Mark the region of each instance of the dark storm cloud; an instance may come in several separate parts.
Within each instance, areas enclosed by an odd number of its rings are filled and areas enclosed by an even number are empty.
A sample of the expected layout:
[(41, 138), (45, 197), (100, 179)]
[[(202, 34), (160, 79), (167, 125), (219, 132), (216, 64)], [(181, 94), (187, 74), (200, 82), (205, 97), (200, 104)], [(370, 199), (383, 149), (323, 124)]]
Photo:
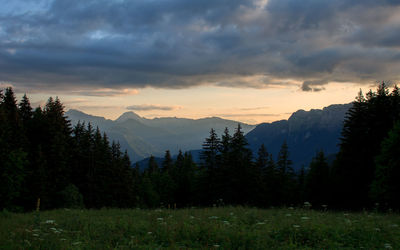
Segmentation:
[[(158, 88), (183, 88), (203, 84), (213, 84), (221, 86), (262, 88), (289, 84), (287, 78), (303, 82), (301, 89), (305, 91), (321, 91), (324, 85), (332, 81), (370, 83), (380, 80), (400, 80), (400, 35), (399, 1), (347, 0), (271, 0), (267, 1), (257, 0), (206, 0), (196, 1), (178, 0), (158, 1), (90, 0), (86, 1), (70, 0), (31, 0), (27, 1), (16, 1), (0, 10), (0, 82), (9, 82), (21, 89), (37, 88), (42, 89), (75, 90), (83, 87), (124, 89), (151, 86)], [(244, 78), (258, 75), (253, 81)]]

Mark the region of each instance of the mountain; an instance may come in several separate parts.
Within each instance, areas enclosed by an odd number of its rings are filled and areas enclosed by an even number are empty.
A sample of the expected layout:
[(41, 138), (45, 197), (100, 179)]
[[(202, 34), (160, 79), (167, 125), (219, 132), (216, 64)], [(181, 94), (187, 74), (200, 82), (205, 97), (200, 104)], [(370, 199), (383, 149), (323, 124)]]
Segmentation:
[[(177, 154), (179, 150), (185, 151), (201, 149), (204, 139), (208, 137), (210, 129), (214, 128), (219, 135), (221, 135), (226, 126), (232, 133), (239, 122), (235, 121), (222, 119), (217, 117), (204, 118), (200, 119), (191, 119), (171, 117), (149, 119), (141, 117), (133, 112), (127, 112), (123, 114), (117, 119), (113, 121), (102, 117), (89, 115), (77, 110), (71, 109), (65, 113), (71, 121), (72, 125), (76, 125), (79, 121), (87, 123), (89, 122), (94, 126), (107, 133), (111, 140), (119, 141), (122, 148), (127, 150), (130, 157), (133, 162), (140, 161), (151, 155), (159, 157), (163, 157), (166, 150), (170, 150), (172, 155)], [(241, 123), (244, 133), (251, 131), (256, 126)]]
[(255, 154), (262, 143), (265, 145), (269, 153), (272, 153), (275, 160), (282, 144), (286, 140), (289, 148), (290, 158), (294, 163), (293, 167), (297, 170), (303, 165), (307, 167), (313, 157), (318, 150), (323, 150), (326, 156), (334, 154), (338, 152), (338, 145), (343, 123), (346, 113), (352, 104), (336, 104), (320, 109), (313, 109), (309, 111), (299, 110), (293, 113), (288, 120), (283, 120), (270, 123), (263, 123), (258, 125), (252, 130), (246, 136), (251, 148)]

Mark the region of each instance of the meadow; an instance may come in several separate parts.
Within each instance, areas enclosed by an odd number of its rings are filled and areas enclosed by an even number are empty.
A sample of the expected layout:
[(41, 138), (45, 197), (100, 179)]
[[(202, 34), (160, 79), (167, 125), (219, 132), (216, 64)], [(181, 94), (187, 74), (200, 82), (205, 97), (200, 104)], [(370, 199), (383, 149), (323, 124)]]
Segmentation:
[(356, 213), (346, 212), (317, 211), (304, 208), (282, 208), (263, 209), (240, 207), (216, 207), (214, 208), (161, 209), (150, 210), (142, 209), (125, 209), (73, 210), (67, 209), (20, 214), (12, 213), (6, 211), (0, 212), (0, 249), (165, 249), (316, 249), (400, 249), (400, 215), (396, 213), (360, 212)]

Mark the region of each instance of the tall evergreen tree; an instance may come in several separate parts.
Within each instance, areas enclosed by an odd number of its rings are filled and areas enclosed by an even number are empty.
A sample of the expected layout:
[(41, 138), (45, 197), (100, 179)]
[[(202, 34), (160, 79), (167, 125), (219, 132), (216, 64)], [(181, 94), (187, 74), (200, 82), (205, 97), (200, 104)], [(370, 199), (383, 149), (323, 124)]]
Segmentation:
[(386, 85), (383, 83), (378, 86), (377, 92), (369, 91), (366, 99), (360, 93), (349, 112), (345, 120), (340, 146), (340, 150), (335, 161), (332, 172), (334, 184), (333, 193), (334, 203), (342, 207), (346, 207), (358, 209), (372, 205), (369, 194), (370, 186), (374, 177), (375, 169), (374, 159), (379, 153), (382, 140), (387, 136), (388, 132), (393, 126), (394, 122), (399, 119), (400, 114), (398, 112), (400, 103), (396, 101), (396, 90), (390, 95)]
[(328, 163), (323, 151), (318, 151), (309, 166), (309, 169), (307, 174), (305, 186), (306, 194), (306, 200), (315, 206), (327, 204), (329, 197), (329, 167)]
[(26, 141), (24, 139), (24, 134), (22, 130), (22, 123), (19, 114), (15, 96), (12, 88), (6, 88), (4, 95), (1, 94), (2, 99), (0, 101), (0, 177), (0, 208), (7, 208), (12, 209), (21, 204), (21, 194), (23, 190), (23, 185), (25, 177), (25, 173), (27, 164), (27, 154), (24, 150)]
[(399, 182), (400, 176), (400, 121), (398, 121), (393, 128), (389, 133), (388, 137), (382, 142), (381, 147), (381, 151), (379, 155), (375, 158), (376, 166), (375, 177), (371, 186), (371, 196), (374, 201), (379, 203), (387, 208), (393, 208), (400, 209), (400, 202), (398, 198), (400, 191), (400, 186)]
[(288, 205), (296, 203), (298, 197), (295, 192), (296, 190), (296, 186), (295, 175), (294, 171), (292, 167), (292, 162), (289, 157), (289, 150), (286, 141), (284, 141), (278, 154), (276, 164), (277, 175), (276, 178), (277, 190), (276, 188), (277, 193), (276, 202), (279, 204), (283, 204)]
[(252, 162), (252, 152), (248, 147), (248, 143), (246, 137), (245, 139), (240, 123), (237, 128), (231, 139), (231, 150), (230, 161), (229, 178), (230, 188), (226, 190), (227, 197), (228, 201), (234, 204), (248, 204), (254, 202), (255, 185), (253, 175), (254, 168)]
[(201, 183), (203, 196), (203, 201), (215, 202), (220, 197), (221, 193), (221, 184), (219, 178), (220, 171), (218, 161), (219, 161), (219, 157), (220, 141), (214, 129), (211, 129), (208, 138), (206, 138), (202, 146), (203, 149), (201, 153), (200, 157), (202, 161), (202, 175), (200, 183)]

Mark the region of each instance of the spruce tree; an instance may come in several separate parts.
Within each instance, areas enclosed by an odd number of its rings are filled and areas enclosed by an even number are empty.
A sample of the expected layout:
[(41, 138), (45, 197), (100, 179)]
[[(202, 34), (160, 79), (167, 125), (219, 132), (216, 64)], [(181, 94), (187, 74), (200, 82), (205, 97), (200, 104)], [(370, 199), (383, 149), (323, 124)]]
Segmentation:
[(278, 204), (283, 205), (281, 204), (290, 205), (296, 203), (297, 196), (295, 192), (296, 188), (295, 176), (294, 171), (292, 167), (292, 162), (289, 157), (289, 150), (286, 141), (284, 141), (278, 154), (276, 164), (277, 172), (276, 181), (277, 189), (276, 187), (277, 195), (276, 200)]
[(205, 203), (209, 202), (213, 202), (222, 197), (218, 197), (221, 195), (221, 183), (219, 178), (220, 174), (219, 163), (218, 165), (219, 157), (220, 141), (214, 129), (211, 129), (208, 138), (206, 138), (202, 146), (202, 149), (200, 157), (202, 161), (202, 176), (200, 181), (202, 186), (203, 200)]
[(381, 143), (381, 152), (375, 159), (376, 167), (375, 176), (371, 186), (370, 194), (374, 202), (379, 202), (384, 208), (393, 208), (400, 209), (400, 203), (399, 199), (400, 187), (399, 181), (400, 177), (400, 121), (398, 121), (390, 132), (387, 138)]
[(310, 202), (314, 206), (318, 206), (327, 204), (329, 197), (329, 166), (326, 158), (323, 151), (318, 151), (309, 166), (309, 168), (306, 179), (305, 186), (306, 201)]

